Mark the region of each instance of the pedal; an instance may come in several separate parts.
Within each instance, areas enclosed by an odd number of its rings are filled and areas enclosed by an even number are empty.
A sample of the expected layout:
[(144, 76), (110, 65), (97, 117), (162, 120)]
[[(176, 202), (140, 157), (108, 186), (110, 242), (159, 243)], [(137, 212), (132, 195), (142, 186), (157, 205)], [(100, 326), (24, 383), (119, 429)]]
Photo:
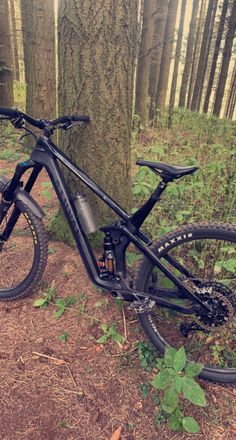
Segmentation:
[(145, 298), (144, 300), (140, 301), (134, 301), (130, 304), (129, 308), (132, 312), (133, 311), (138, 314), (146, 313), (150, 312), (154, 305), (155, 305), (155, 301), (148, 299), (150, 298)]

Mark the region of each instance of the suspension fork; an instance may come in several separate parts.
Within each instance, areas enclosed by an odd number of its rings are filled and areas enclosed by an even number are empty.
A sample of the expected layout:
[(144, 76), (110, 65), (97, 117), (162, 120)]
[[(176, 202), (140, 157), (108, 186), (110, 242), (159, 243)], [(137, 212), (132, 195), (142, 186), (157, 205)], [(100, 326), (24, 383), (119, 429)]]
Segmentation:
[[(0, 224), (1, 224), (13, 202), (16, 200), (17, 203), (17, 190), (22, 191), (20, 188), (20, 180), (23, 175), (28, 169), (33, 168), (33, 170), (25, 186), (24, 191), (29, 194), (36, 180), (38, 175), (42, 168), (42, 166), (36, 164), (31, 160), (27, 160), (29, 161), (19, 163), (16, 168), (14, 175), (12, 179), (7, 186), (3, 193), (0, 209)], [(16, 205), (13, 211), (7, 222), (5, 227), (0, 237), (2, 242), (8, 240), (19, 218), (21, 211)], [(23, 197), (19, 197), (19, 199)]]

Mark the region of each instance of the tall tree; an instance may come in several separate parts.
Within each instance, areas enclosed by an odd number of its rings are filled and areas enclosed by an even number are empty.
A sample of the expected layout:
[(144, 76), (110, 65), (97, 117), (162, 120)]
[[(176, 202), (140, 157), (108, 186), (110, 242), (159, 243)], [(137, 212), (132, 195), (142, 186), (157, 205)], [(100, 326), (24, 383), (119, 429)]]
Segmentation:
[(188, 39), (187, 46), (184, 69), (182, 78), (180, 94), (179, 99), (179, 107), (185, 107), (187, 89), (189, 78), (191, 67), (193, 57), (194, 45), (194, 41), (196, 33), (197, 21), (197, 17), (199, 4), (199, 0), (193, 0), (193, 3), (191, 19), (189, 29)]
[(186, 8), (186, 0), (182, 0), (182, 3), (180, 21), (178, 31), (178, 37), (176, 47), (175, 59), (173, 76), (172, 79), (171, 91), (170, 98), (170, 107), (173, 108), (175, 103), (176, 87), (177, 86), (178, 74), (180, 60), (182, 43), (185, 14)]
[(199, 59), (201, 42), (202, 40), (202, 36), (204, 24), (204, 20), (206, 5), (206, 0), (201, 0), (200, 12), (199, 15), (196, 34), (192, 62), (191, 71), (189, 81), (189, 85), (187, 99), (187, 108), (189, 109), (191, 106), (191, 104), (193, 92), (195, 82), (198, 63)]
[(207, 43), (206, 47), (204, 60), (202, 72), (202, 76), (201, 80), (199, 93), (198, 95), (197, 110), (199, 111), (200, 109), (204, 87), (204, 83), (206, 75), (208, 65), (209, 65), (210, 54), (212, 41), (213, 37), (215, 22), (216, 13), (218, 2), (218, 0), (214, 0), (213, 8), (211, 16), (211, 20), (208, 33)]
[(157, 11), (153, 37), (153, 46), (151, 64), (150, 71), (149, 84), (150, 106), (150, 118), (153, 119), (155, 112), (155, 107), (157, 91), (160, 72), (160, 68), (162, 56), (164, 36), (168, 7), (168, 2), (165, 0), (157, 0)]
[(23, 29), (24, 58), (25, 62), (26, 98), (26, 112), (36, 117), (52, 118), (56, 116), (56, 80), (55, 57), (55, 28), (54, 3), (50, 0), (21, 0), (22, 23)]
[(220, 114), (225, 88), (228, 72), (231, 57), (233, 42), (235, 36), (236, 24), (236, 0), (233, 0), (231, 12), (228, 25), (228, 30), (226, 36), (224, 48), (223, 52), (222, 63), (219, 80), (216, 92), (216, 97), (214, 105), (213, 114), (219, 116)]
[(203, 84), (205, 74), (204, 69), (205, 61), (206, 57), (207, 47), (209, 40), (208, 38), (211, 24), (212, 14), (214, 10), (214, 6), (215, 0), (209, 0), (208, 8), (204, 28), (202, 41), (200, 54), (197, 71), (195, 83), (192, 100), (191, 105), (191, 110), (197, 110), (199, 105), (199, 98)]
[[(59, 114), (88, 113), (91, 118), (91, 123), (84, 129), (74, 129), (62, 136), (61, 145), (66, 153), (114, 198), (123, 205), (130, 206), (131, 201), (130, 197), (131, 179), (130, 173), (131, 157), (131, 131), (134, 70), (136, 54), (137, 24), (137, 1), (114, 0), (73, 0), (61, 0), (59, 11), (59, 37), (58, 41), (59, 53)], [(96, 198), (89, 197), (101, 222), (111, 218), (107, 206)], [(78, 181), (74, 182), (70, 178), (70, 187), (73, 193), (78, 187)]]
[(165, 30), (164, 41), (160, 71), (158, 86), (156, 100), (156, 108), (163, 109), (165, 108), (166, 97), (168, 84), (169, 75), (171, 59), (173, 48), (175, 27), (178, 5), (178, 0), (169, 0), (167, 17)]
[(223, 3), (221, 16), (217, 33), (215, 44), (214, 52), (212, 62), (209, 79), (207, 87), (207, 90), (204, 103), (203, 111), (206, 113), (208, 112), (209, 102), (212, 91), (213, 84), (214, 80), (218, 57), (219, 55), (222, 37), (224, 29), (225, 22), (228, 8), (229, 0), (224, 0)]
[(14, 76), (15, 80), (19, 81), (20, 80), (19, 63), (18, 46), (16, 30), (16, 24), (15, 7), (14, 0), (10, 0), (10, 8), (11, 22), (12, 42), (13, 51), (14, 59)]
[(136, 104), (135, 109), (136, 113), (140, 115), (141, 120), (144, 126), (147, 125), (149, 113), (149, 98), (148, 93), (149, 79), (151, 60), (154, 26), (155, 21), (156, 5), (156, 0), (146, 0), (144, 3), (143, 20), (142, 29), (141, 42), (138, 60), (137, 74), (136, 91)]
[(233, 119), (232, 118), (233, 114), (235, 105), (234, 100), (235, 102), (236, 92), (236, 58), (235, 60), (231, 78), (230, 86), (226, 103), (224, 116), (227, 118)]
[(13, 57), (11, 41), (10, 34), (8, 2), (7, 0), (3, 0), (0, 4), (0, 105), (8, 107), (14, 106), (13, 105), (14, 100), (13, 95)]

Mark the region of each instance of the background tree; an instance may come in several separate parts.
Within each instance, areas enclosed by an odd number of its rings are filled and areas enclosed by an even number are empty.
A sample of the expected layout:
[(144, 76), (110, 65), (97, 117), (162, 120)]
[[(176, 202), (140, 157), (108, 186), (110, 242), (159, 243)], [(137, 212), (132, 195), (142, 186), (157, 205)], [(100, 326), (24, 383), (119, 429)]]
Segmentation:
[(180, 93), (179, 100), (179, 106), (181, 107), (185, 107), (186, 96), (191, 66), (193, 59), (194, 43), (196, 32), (197, 21), (197, 17), (199, 5), (199, 0), (193, 0), (192, 14), (190, 23), (189, 28), (188, 40), (187, 44), (187, 48), (183, 73), (182, 78)]
[(178, 30), (178, 37), (176, 47), (175, 59), (173, 76), (172, 79), (171, 91), (170, 96), (170, 107), (173, 108), (175, 103), (176, 87), (177, 87), (178, 73), (180, 60), (182, 43), (183, 33), (184, 22), (186, 7), (186, 0), (182, 0), (181, 14), (180, 19)]
[(3, 0), (0, 4), (0, 105), (3, 106), (9, 107), (13, 106), (14, 99), (13, 96), (13, 57), (11, 41), (10, 34), (8, 0)]
[(225, 108), (224, 118), (225, 117), (231, 119), (232, 119), (235, 107), (236, 101), (236, 58), (234, 64), (234, 65), (231, 77), (230, 88), (228, 93), (227, 102)]
[(198, 63), (199, 59), (202, 37), (204, 25), (204, 20), (206, 4), (206, 0), (202, 0), (201, 3), (200, 10), (197, 27), (196, 35), (193, 54), (191, 70), (189, 82), (189, 86), (187, 98), (187, 108), (190, 109), (191, 105), (194, 86), (195, 82)]
[(203, 112), (207, 113), (209, 105), (209, 102), (212, 91), (216, 69), (217, 63), (218, 58), (220, 50), (221, 42), (223, 34), (225, 22), (226, 17), (228, 8), (229, 0), (224, 0), (223, 3), (222, 7), (222, 11), (220, 20), (216, 39), (213, 57), (211, 67), (209, 79), (207, 87), (207, 90), (204, 103)]
[(157, 91), (160, 72), (160, 68), (163, 49), (164, 36), (165, 30), (166, 20), (168, 8), (168, 2), (165, 0), (157, 0), (157, 4), (156, 19), (154, 27), (153, 40), (152, 54), (151, 61), (149, 83), (150, 108), (150, 118), (153, 119), (155, 112), (155, 107)]
[(22, 19), (25, 68), (26, 92), (26, 112), (35, 117), (52, 118), (56, 116), (56, 80), (55, 57), (55, 30), (54, 3), (50, 0), (21, 0)]
[[(61, 0), (59, 11), (59, 110), (59, 114), (88, 113), (91, 118), (91, 122), (84, 130), (72, 130), (61, 137), (61, 145), (66, 153), (71, 157), (99, 184), (113, 197), (123, 205), (130, 205), (130, 196), (131, 180), (130, 173), (131, 151), (131, 133), (133, 90), (134, 71), (136, 52), (137, 24), (137, 0), (119, 0), (115, 2), (111, 0), (99, 0), (95, 2), (91, 0)], [(95, 198), (90, 197), (94, 210), (102, 223), (110, 218), (110, 212), (106, 206)], [(79, 183), (70, 181), (71, 189), (75, 191)]]
[(154, 26), (155, 21), (156, 5), (156, 0), (146, 0), (144, 3), (143, 17), (142, 32), (140, 48), (138, 60), (137, 74), (136, 89), (136, 104), (135, 109), (136, 113), (140, 115), (143, 126), (147, 125), (149, 114), (149, 94), (148, 96), (149, 79), (151, 60)]
[(221, 69), (220, 73), (219, 80), (216, 92), (216, 97), (213, 112), (215, 115), (219, 116), (220, 114), (225, 88), (227, 77), (231, 56), (234, 37), (235, 37), (236, 23), (236, 0), (233, 0), (231, 12), (229, 20), (228, 26), (223, 53)]
[(11, 23), (12, 43), (14, 59), (14, 76), (15, 80), (19, 81), (20, 79), (19, 57), (18, 51), (17, 32), (16, 28), (16, 24), (15, 7), (14, 0), (10, 0), (10, 4), (9, 2), (10, 8)]
[(204, 80), (205, 72), (205, 66), (206, 58), (208, 53), (209, 37), (211, 31), (212, 15), (215, 8), (215, 4), (216, 0), (209, 0), (206, 19), (205, 22), (202, 41), (200, 54), (197, 71), (195, 83), (191, 105), (191, 110), (195, 110), (199, 109), (200, 103), (200, 98), (202, 90)]
[(159, 79), (157, 92), (156, 99), (156, 108), (163, 110), (165, 107), (166, 96), (167, 92), (169, 75), (171, 59), (173, 47), (174, 39), (175, 26), (178, 6), (178, 0), (169, 0), (167, 17), (165, 31), (164, 39), (164, 43), (161, 62)]

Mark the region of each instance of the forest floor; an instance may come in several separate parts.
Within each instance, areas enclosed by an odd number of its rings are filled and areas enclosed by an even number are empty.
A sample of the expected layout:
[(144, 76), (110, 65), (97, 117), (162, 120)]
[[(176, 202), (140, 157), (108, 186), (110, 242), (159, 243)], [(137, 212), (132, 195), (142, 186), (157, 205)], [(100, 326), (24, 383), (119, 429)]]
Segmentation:
[[(167, 439), (186, 440), (194, 437), (197, 440), (216, 440), (236, 438), (236, 389), (230, 386), (223, 386), (202, 381), (201, 384), (205, 391), (208, 404), (205, 409), (198, 408), (194, 409), (194, 415), (201, 427), (201, 433), (193, 435), (168, 431), (166, 424), (159, 426), (155, 421), (155, 415), (158, 410), (158, 404), (154, 401), (152, 391), (146, 397), (142, 391), (142, 384), (148, 384), (153, 375), (141, 366), (138, 354), (138, 344), (145, 340), (135, 315), (112, 299), (108, 295), (93, 287), (88, 278), (78, 254), (74, 249), (62, 243), (49, 241), (49, 252), (47, 268), (41, 284), (31, 297), (12, 302), (0, 303), (1, 336), (0, 341), (0, 440), (110, 440), (115, 430), (121, 428), (120, 440), (142, 440)], [(46, 223), (57, 209), (58, 205), (51, 191), (46, 174), (42, 173), (32, 193), (47, 214)], [(57, 309), (54, 300), (46, 308), (35, 308), (32, 303), (48, 288), (55, 288), (56, 298), (76, 297), (77, 303), (66, 309), (59, 318), (55, 319), (54, 314)], [(23, 155), (16, 153), (7, 155), (6, 149), (0, 151), (0, 169), (6, 176), (10, 176), (16, 163)], [(109, 338), (104, 344), (98, 343), (98, 338), (104, 334), (101, 327), (102, 323), (116, 326), (116, 332), (125, 337), (126, 341), (123, 347)], [(186, 405), (186, 412), (190, 411)]]

